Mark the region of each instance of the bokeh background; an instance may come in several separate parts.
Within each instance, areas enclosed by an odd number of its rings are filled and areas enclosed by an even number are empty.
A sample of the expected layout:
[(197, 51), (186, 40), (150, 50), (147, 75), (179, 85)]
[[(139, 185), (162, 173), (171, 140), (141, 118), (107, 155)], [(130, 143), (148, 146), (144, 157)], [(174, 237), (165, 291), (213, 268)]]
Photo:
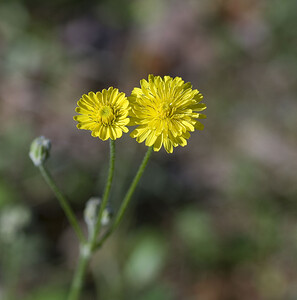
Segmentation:
[[(107, 167), (108, 143), (92, 138), (89, 132), (77, 130), (72, 119), (76, 103), (84, 93), (114, 86), (127, 93), (149, 74), (180, 76), (204, 94), (208, 118), (204, 120), (205, 130), (193, 134), (186, 148), (178, 147), (171, 156), (163, 150), (154, 154), (121, 227), (94, 258), (87, 277), (82, 299), (117, 300), (131, 299), (150, 300), (297, 300), (297, 136), (297, 54), (297, 2), (293, 0), (106, 0), (97, 1), (59, 0), (44, 1), (30, 0), (1, 0), (0, 5), (0, 236), (0, 299), (51, 300), (65, 299), (76, 262), (78, 251), (77, 240), (55, 198), (28, 157), (29, 146), (33, 138), (42, 134), (52, 140), (52, 151), (48, 165), (59, 185), (71, 200), (71, 204), (83, 224), (82, 211), (87, 200), (102, 193)], [(125, 134), (117, 143), (117, 165), (110, 205), (115, 211), (146, 150)]]

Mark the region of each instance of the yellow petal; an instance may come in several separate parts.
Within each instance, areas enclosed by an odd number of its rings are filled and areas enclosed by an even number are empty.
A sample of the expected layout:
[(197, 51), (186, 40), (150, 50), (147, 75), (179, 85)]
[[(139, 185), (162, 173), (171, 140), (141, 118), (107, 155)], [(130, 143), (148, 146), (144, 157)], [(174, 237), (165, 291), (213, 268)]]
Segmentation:
[(177, 137), (176, 138), (176, 139), (179, 145), (181, 145), (183, 147), (187, 145), (187, 140), (181, 136)]
[(204, 114), (199, 113), (199, 114), (198, 118), (201, 119), (205, 119), (208, 117)]
[(74, 120), (79, 122), (83, 122), (91, 120), (89, 119), (91, 118), (87, 115), (77, 115), (73, 117)]
[(204, 128), (204, 126), (201, 122), (197, 121), (196, 122), (195, 126), (194, 124), (195, 128), (195, 129), (199, 130), (203, 130)]
[(108, 139), (109, 137), (106, 126), (101, 126), (100, 130), (99, 131), (99, 138), (103, 140), (104, 141)]
[(168, 153), (172, 153), (173, 151), (173, 145), (170, 139), (166, 139), (165, 141), (164, 139), (163, 145), (164, 143), (164, 147), (167, 152)]
[(94, 107), (91, 105), (87, 103), (82, 101), (83, 100), (79, 100), (78, 102), (78, 106), (86, 110), (90, 111), (94, 111)]
[(154, 134), (156, 133), (151, 131), (146, 140), (145, 145), (149, 147), (153, 145), (155, 142), (157, 138), (156, 134)]
[(98, 103), (103, 104), (103, 96), (101, 92), (97, 92), (96, 95), (95, 95), (98, 101)]
[(156, 140), (153, 146), (154, 147), (154, 151), (159, 151), (161, 149), (163, 141), (163, 135), (159, 135)]
[(88, 95), (84, 94), (78, 102), (79, 103), (83, 103), (87, 104), (91, 106), (95, 103), (94, 102)]
[(195, 128), (192, 124), (187, 121), (181, 121), (181, 123), (185, 126), (187, 130), (192, 131), (196, 130), (195, 129)]
[(207, 108), (205, 104), (203, 103), (196, 103), (198, 104), (192, 105), (189, 107), (194, 111), (202, 111), (206, 109)]
[(119, 138), (122, 136), (123, 132), (128, 132), (128, 129), (125, 127), (119, 128), (115, 127), (114, 129), (116, 133), (116, 137)]
[(92, 113), (90, 110), (87, 110), (80, 107), (78, 107), (74, 110), (78, 113), (88, 115)]
[[(120, 128), (123, 132), (128, 133), (129, 131), (129, 129), (128, 128), (124, 126), (120, 126)], [(121, 132), (121, 134), (120, 137), (122, 134)]]
[(78, 129), (91, 130), (95, 127), (96, 127), (96, 122), (95, 125), (93, 121), (89, 121), (91, 122), (85, 122), (77, 124), (77, 127)]
[(98, 98), (97, 98), (95, 93), (94, 92), (90, 92), (89, 91), (88, 96), (90, 100), (90, 104), (97, 105), (99, 104)]
[(138, 143), (141, 143), (148, 137), (151, 132), (151, 131), (147, 129), (148, 130), (144, 130), (141, 134), (138, 135), (137, 140)]

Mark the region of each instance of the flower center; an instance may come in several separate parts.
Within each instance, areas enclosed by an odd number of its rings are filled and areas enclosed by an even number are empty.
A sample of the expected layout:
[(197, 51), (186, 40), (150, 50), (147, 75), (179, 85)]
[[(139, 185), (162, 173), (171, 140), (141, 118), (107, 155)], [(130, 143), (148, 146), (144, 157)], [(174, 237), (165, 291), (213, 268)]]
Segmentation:
[(99, 118), (103, 124), (110, 124), (114, 119), (114, 114), (112, 108), (109, 106), (103, 106), (99, 111)]
[(173, 108), (169, 105), (171, 104), (166, 103), (162, 103), (164, 104), (161, 104), (158, 110), (160, 119), (162, 119), (171, 118), (173, 114)]

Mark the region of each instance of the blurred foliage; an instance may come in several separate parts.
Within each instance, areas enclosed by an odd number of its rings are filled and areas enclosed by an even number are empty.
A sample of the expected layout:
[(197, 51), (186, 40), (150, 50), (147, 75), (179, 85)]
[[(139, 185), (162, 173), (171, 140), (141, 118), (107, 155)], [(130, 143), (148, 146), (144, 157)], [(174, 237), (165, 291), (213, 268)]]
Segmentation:
[[(78, 251), (77, 241), (54, 197), (28, 158), (29, 145), (36, 136), (44, 135), (52, 140), (52, 154), (48, 163), (58, 183), (71, 200), (71, 204), (82, 222), (85, 203), (91, 196), (100, 196), (104, 187), (107, 165), (108, 145), (91, 137), (88, 132), (78, 132), (72, 119), (77, 99), (89, 90), (100, 90), (112, 85), (127, 93), (149, 74), (180, 76), (202, 92), (208, 107), (204, 132), (193, 134), (186, 148), (177, 148), (174, 154), (155, 153), (136, 193), (122, 227), (95, 256), (87, 280), (82, 299), (201, 300), (277, 300), (297, 298), (297, 229), (296, 225), (297, 173), (297, 111), (296, 0), (263, 0), (139, 1), (100, 0), (96, 1), (66, 0), (43, 1), (31, 0), (2, 0), (0, 4), (0, 214), (0, 300), (22, 299), (31, 300), (64, 299), (72, 277)], [(113, 186), (111, 206), (116, 209), (145, 151), (144, 145), (138, 145), (126, 135), (117, 142), (116, 180)]]

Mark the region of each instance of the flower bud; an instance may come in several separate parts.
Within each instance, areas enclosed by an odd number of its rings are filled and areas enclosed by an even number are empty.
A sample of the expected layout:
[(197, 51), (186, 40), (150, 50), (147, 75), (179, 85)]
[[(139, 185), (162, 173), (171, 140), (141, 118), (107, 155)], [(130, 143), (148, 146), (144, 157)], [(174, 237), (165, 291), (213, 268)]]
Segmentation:
[(39, 137), (34, 139), (30, 147), (29, 155), (35, 166), (39, 166), (43, 164), (47, 159), (49, 156), (51, 145), (51, 144), (50, 140), (42, 136)]
[[(84, 212), (84, 219), (87, 225), (89, 234), (91, 235), (96, 225), (97, 220), (100, 207), (101, 203), (101, 199), (96, 197), (92, 197), (87, 201), (86, 206)], [(111, 208), (107, 207), (103, 210), (101, 221), (102, 226), (106, 226), (109, 223), (112, 216)]]
[(87, 201), (86, 206), (84, 212), (84, 219), (87, 225), (89, 233), (90, 233), (93, 231), (96, 224), (96, 222), (100, 206), (101, 201), (100, 198), (92, 197)]

